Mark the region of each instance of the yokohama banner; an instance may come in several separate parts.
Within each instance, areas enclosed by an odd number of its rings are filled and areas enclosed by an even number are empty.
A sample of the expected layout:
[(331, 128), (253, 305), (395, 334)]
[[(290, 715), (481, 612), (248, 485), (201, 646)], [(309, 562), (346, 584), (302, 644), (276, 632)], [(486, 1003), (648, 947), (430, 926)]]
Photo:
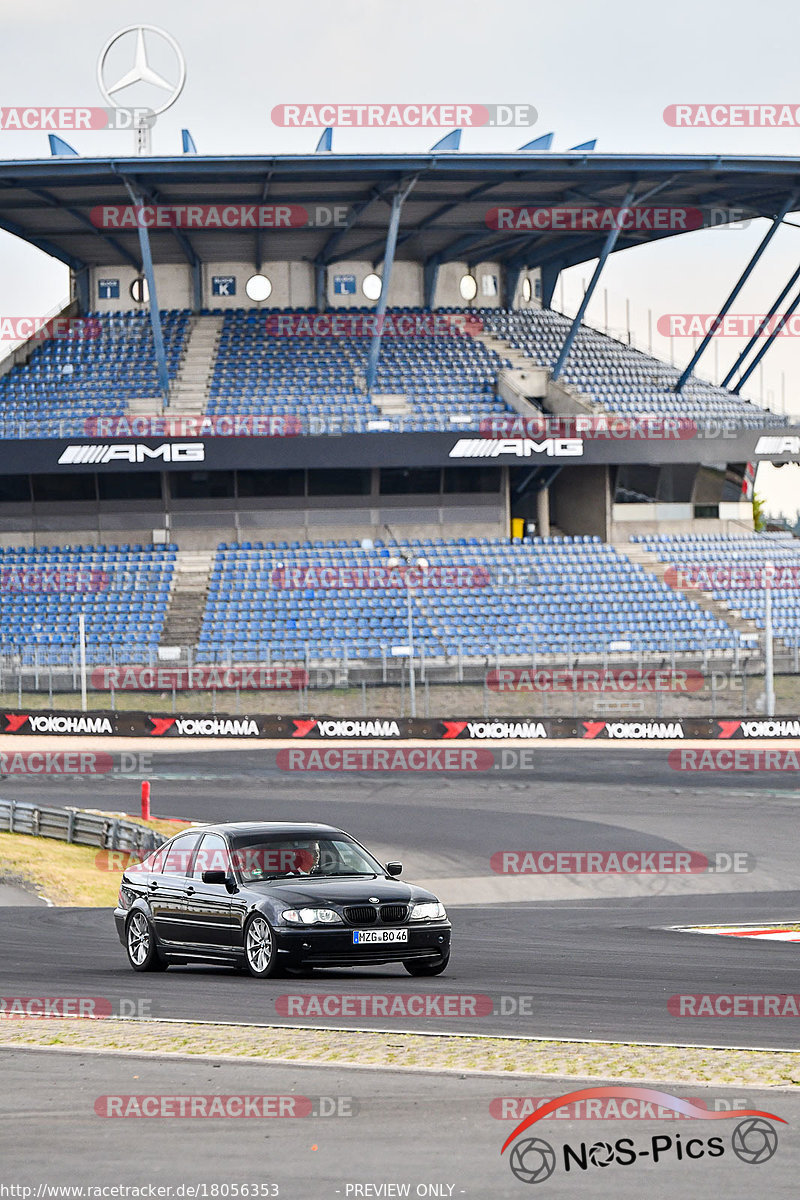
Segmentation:
[[(575, 718), (349, 718), (326, 716), (301, 716), (192, 713), (171, 715), (141, 711), (105, 711), (85, 713), (66, 710), (19, 710), (1, 712), (0, 734), (103, 737), (198, 738), (262, 740), (277, 739), (334, 742), (343, 741), (397, 743), (409, 739), (440, 741), (533, 741), (539, 744), (566, 739), (679, 743), (690, 740), (757, 741), (800, 738), (800, 716), (768, 718), (606, 718), (599, 720)], [(227, 683), (227, 687), (299, 687), (298, 682), (270, 683)]]

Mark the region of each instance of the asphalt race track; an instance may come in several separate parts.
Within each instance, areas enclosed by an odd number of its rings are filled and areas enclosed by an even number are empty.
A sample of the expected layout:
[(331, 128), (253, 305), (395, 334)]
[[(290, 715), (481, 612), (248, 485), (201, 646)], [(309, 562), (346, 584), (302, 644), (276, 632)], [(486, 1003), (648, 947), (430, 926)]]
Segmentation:
[[(797, 1048), (797, 1020), (786, 1017), (678, 1017), (668, 1012), (667, 999), (677, 994), (799, 992), (796, 945), (675, 933), (670, 925), (797, 920), (796, 789), (778, 786), (790, 777), (773, 774), (678, 774), (668, 766), (666, 750), (534, 750), (532, 769), (454, 776), (293, 773), (278, 771), (273, 750), (153, 755), (153, 811), (165, 815), (210, 820), (245, 818), (323, 820), (346, 828), (385, 858), (402, 858), (407, 878), (438, 885), (454, 923), (454, 950), (449, 970), (438, 979), (412, 979), (400, 967), (320, 972), (265, 983), (214, 968), (174, 968), (161, 977), (130, 972), (108, 911), (0, 907), (2, 994), (100, 996), (146, 1004), (137, 1010), (150, 1016), (238, 1022), (286, 1022), (277, 997), (427, 993), (434, 1010), (423, 1018), (370, 1016), (370, 1000), (359, 1017), (311, 1014), (308, 1024), (743, 1046)], [(498, 876), (490, 870), (489, 857), (499, 849), (544, 850), (678, 849), (748, 853), (750, 869), (740, 874), (624, 877)], [(137, 775), (77, 779), (7, 777), (0, 786), (4, 797), (135, 812), (139, 788)], [(482, 1016), (437, 1016), (435, 996), (491, 996), (493, 1012)]]
[[(211, 1197), (211, 1184), (274, 1184), (281, 1200), (322, 1200), (360, 1196), (515, 1197), (525, 1195), (525, 1185), (510, 1172), (511, 1150), (499, 1151), (517, 1121), (496, 1119), (489, 1107), (493, 1099), (561, 1095), (586, 1085), (582, 1080), (460, 1076), (439, 1074), (181, 1060), (51, 1051), (5, 1050), (0, 1053), (4, 1084), (0, 1099), (0, 1148), (4, 1180), (33, 1189), (69, 1182), (73, 1186), (170, 1184), (175, 1198), (179, 1186), (205, 1184)], [(732, 1150), (737, 1119), (703, 1120), (646, 1119), (615, 1121), (544, 1119), (530, 1130), (555, 1150), (556, 1166), (546, 1190), (547, 1196), (635, 1199), (645, 1194), (752, 1196), (755, 1183), (763, 1196), (795, 1196), (800, 1154), (791, 1132), (800, 1115), (798, 1095), (777, 1090), (682, 1088), (673, 1089), (681, 1097), (703, 1100), (709, 1109), (749, 1107), (772, 1113), (789, 1124), (773, 1123), (778, 1143), (772, 1158), (762, 1163), (743, 1162)], [(279, 1119), (116, 1119), (99, 1116), (94, 1106), (100, 1097), (279, 1096), (292, 1098), (283, 1111), (293, 1111), (300, 1097), (312, 1102), (310, 1115)], [(621, 1135), (631, 1138), (641, 1160), (563, 1170), (563, 1148), (614, 1140)], [(677, 1145), (719, 1136), (725, 1151), (717, 1158), (678, 1156)], [(662, 1151), (653, 1161), (653, 1137)], [(100, 1113), (108, 1111), (108, 1100), (99, 1102)]]

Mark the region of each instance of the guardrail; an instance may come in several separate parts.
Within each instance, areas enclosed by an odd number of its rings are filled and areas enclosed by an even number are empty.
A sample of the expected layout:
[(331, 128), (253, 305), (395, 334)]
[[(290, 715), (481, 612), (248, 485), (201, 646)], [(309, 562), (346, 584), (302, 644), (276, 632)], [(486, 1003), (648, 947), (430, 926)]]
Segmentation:
[(46, 807), (26, 802), (0, 798), (0, 831), (46, 837), (86, 846), (132, 852), (145, 856), (167, 840), (162, 834), (119, 818), (85, 812), (77, 809)]

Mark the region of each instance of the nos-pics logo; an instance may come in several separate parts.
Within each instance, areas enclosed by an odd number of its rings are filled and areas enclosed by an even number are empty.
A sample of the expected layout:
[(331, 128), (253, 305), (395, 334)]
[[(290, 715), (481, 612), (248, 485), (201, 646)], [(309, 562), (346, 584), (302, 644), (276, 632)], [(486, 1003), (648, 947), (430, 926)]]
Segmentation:
[[(778, 1147), (778, 1135), (772, 1121), (785, 1122), (783, 1118), (769, 1112), (747, 1109), (720, 1111), (706, 1110), (689, 1101), (654, 1089), (622, 1086), (581, 1089), (558, 1097), (544, 1104), (519, 1124), (502, 1145), (501, 1155), (512, 1145), (508, 1161), (511, 1171), (520, 1182), (527, 1184), (544, 1182), (554, 1174), (560, 1164), (565, 1174), (579, 1173), (613, 1166), (632, 1166), (640, 1160), (660, 1164), (667, 1162), (688, 1164), (706, 1158), (720, 1158), (730, 1150), (744, 1164), (760, 1165), (773, 1157)], [(539, 1136), (520, 1137), (536, 1123), (566, 1105), (588, 1099), (609, 1097), (642, 1101), (670, 1109), (687, 1117), (705, 1121), (739, 1119), (731, 1135), (729, 1148), (722, 1135), (686, 1137), (685, 1133), (655, 1134), (638, 1142), (629, 1137), (564, 1145), (558, 1148)]]

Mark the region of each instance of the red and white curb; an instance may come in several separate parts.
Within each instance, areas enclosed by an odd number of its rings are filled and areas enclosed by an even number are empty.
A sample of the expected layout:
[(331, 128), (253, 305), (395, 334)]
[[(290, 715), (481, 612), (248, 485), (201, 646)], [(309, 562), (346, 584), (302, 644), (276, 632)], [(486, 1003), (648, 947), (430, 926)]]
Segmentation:
[(686, 933), (704, 934), (728, 937), (754, 938), (766, 941), (800, 942), (800, 929), (792, 929), (782, 925), (763, 926), (754, 925), (750, 926), (704, 926), (670, 927), (671, 931)]

